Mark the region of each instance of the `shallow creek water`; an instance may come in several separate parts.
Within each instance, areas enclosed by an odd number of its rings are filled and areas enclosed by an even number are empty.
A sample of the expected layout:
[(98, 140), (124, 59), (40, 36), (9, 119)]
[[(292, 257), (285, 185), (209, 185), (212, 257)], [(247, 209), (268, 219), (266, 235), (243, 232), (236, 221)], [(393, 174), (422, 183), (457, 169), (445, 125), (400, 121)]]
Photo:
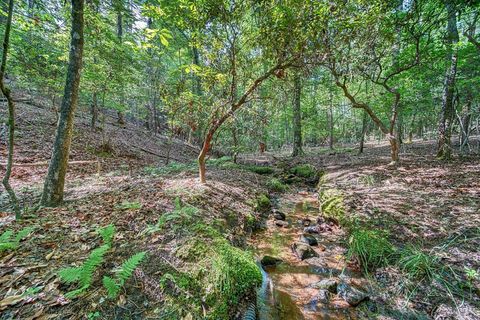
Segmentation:
[(283, 195), (276, 204), (276, 208), (286, 214), (287, 227), (280, 227), (275, 224), (275, 220), (271, 216), (267, 222), (267, 229), (256, 234), (252, 239), (252, 243), (259, 261), (265, 254), (284, 260), (277, 267), (262, 268), (263, 282), (257, 293), (258, 320), (343, 319), (356, 319), (355, 312), (345, 301), (336, 295), (332, 295), (329, 302), (324, 304), (314, 299), (319, 290), (311, 287), (311, 285), (323, 279), (347, 279), (353, 284), (362, 285), (363, 280), (358, 272), (352, 270), (348, 267), (344, 258), (345, 250), (339, 243), (344, 237), (343, 230), (334, 226), (332, 231), (315, 235), (318, 241), (318, 246), (311, 246), (320, 256), (302, 261), (292, 252), (291, 245), (299, 240), (303, 232), (305, 219), (310, 219), (313, 226), (319, 214), (317, 195), (313, 193), (300, 192)]

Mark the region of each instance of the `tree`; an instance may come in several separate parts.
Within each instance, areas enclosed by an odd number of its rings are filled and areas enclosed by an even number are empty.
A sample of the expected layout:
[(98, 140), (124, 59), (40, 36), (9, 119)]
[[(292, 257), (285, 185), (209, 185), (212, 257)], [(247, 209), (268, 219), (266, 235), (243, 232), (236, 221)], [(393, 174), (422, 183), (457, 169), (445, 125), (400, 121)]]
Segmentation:
[(78, 102), (79, 89), (81, 74), (84, 39), (84, 0), (71, 0), (72, 25), (70, 34), (71, 40), (69, 56), (69, 62), (63, 98), (60, 111), (60, 118), (58, 124), (51, 158), (48, 169), (41, 200), (41, 205), (46, 206), (55, 206), (59, 204), (63, 201), (65, 177), (68, 165), (69, 154), (73, 130), (74, 115)]
[(446, 0), (445, 5), (448, 17), (447, 24), (447, 54), (446, 58), (447, 64), (442, 100), (442, 107), (438, 132), (439, 139), (438, 137), (437, 155), (438, 157), (446, 160), (450, 159), (452, 150), (451, 142), (452, 128), (455, 114), (454, 97), (455, 84), (457, 69), (458, 50), (457, 45), (459, 38), (457, 26), (457, 12), (454, 1)]
[(4, 81), (10, 36), (10, 32), (11, 28), (14, 5), (14, 0), (9, 0), (8, 7), (8, 12), (4, 37), (2, 57), (0, 68), (0, 88), (7, 101), (8, 109), (8, 152), (6, 170), (5, 175), (2, 181), (3, 185), (9, 196), (14, 209), (15, 215), (17, 220), (20, 219), (21, 212), (16, 195), (9, 182), (12, 170), (13, 161), (14, 145), (15, 115), (15, 105), (9, 88), (5, 85)]
[(302, 127), (301, 123), (302, 119), (301, 110), (301, 92), (302, 86), (300, 74), (296, 73), (294, 77), (293, 112), (293, 120), (294, 134), (293, 149), (292, 156), (295, 157), (303, 154), (302, 143)]

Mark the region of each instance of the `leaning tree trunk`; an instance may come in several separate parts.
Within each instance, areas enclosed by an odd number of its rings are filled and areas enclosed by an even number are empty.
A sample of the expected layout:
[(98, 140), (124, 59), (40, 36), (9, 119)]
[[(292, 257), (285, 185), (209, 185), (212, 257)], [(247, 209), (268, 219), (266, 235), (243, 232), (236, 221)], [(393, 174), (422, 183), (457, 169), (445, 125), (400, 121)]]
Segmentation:
[(20, 219), (21, 212), (18, 204), (18, 200), (14, 191), (10, 184), (9, 180), (11, 175), (13, 162), (14, 142), (15, 116), (15, 105), (9, 88), (5, 86), (4, 79), (8, 50), (13, 11), (14, 4), (13, 0), (9, 0), (8, 8), (8, 12), (4, 37), (3, 46), (3, 51), (0, 69), (0, 88), (7, 101), (8, 109), (8, 125), (9, 129), (8, 134), (8, 152), (6, 170), (5, 175), (2, 181), (3, 185), (9, 196), (15, 213), (16, 219)]
[(65, 177), (68, 164), (68, 160), (73, 130), (74, 115), (78, 102), (79, 87), (81, 74), (84, 38), (84, 0), (72, 0), (72, 18), (71, 41), (69, 56), (69, 62), (65, 87), (57, 130), (50, 162), (47, 175), (45, 180), (43, 193), (41, 200), (41, 205), (46, 206), (55, 206), (61, 203), (63, 200)]
[(301, 116), (301, 80), (300, 75), (296, 74), (294, 78), (294, 90), (293, 113), (294, 138), (293, 145), (293, 151), (292, 156), (295, 157), (303, 154), (302, 143), (302, 139)]
[(447, 62), (449, 66), (446, 72), (444, 84), (444, 89), (442, 99), (442, 108), (438, 132), (438, 138), (437, 157), (447, 160), (451, 157), (452, 148), (451, 143), (451, 136), (454, 117), (454, 92), (457, 68), (457, 58), (458, 52), (457, 45), (459, 38), (457, 27), (456, 11), (454, 3), (447, 1), (446, 6), (448, 14), (447, 37), (448, 35), (447, 54)]
[(97, 93), (95, 90), (92, 95), (91, 114), (91, 128), (95, 129), (98, 117), (98, 102)]

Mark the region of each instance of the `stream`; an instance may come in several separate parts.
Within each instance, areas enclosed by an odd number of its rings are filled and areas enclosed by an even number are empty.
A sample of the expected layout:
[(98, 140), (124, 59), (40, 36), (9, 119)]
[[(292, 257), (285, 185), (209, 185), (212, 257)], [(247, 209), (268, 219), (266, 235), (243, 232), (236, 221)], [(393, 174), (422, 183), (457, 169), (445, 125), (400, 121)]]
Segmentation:
[(292, 244), (299, 242), (306, 226), (316, 226), (319, 213), (317, 194), (311, 192), (285, 193), (274, 204), (274, 213), (278, 210), (286, 215), (284, 221), (275, 219), (273, 214), (268, 218), (266, 230), (257, 233), (252, 237), (251, 244), (255, 249), (255, 253), (259, 262), (265, 256), (280, 258), (282, 262), (274, 266), (263, 266), (259, 263), (263, 278), (262, 286), (257, 290), (257, 319), (262, 320), (341, 319), (357, 319), (355, 309), (337, 294), (330, 294), (327, 300), (319, 298), (319, 289), (313, 286), (321, 280), (332, 279), (338, 282), (346, 281), (356, 286), (366, 286), (360, 272), (350, 269), (345, 260), (345, 250), (341, 243), (345, 236), (342, 229), (335, 225), (331, 225), (327, 231), (313, 234), (319, 244), (310, 246), (318, 256), (302, 260), (292, 251)]

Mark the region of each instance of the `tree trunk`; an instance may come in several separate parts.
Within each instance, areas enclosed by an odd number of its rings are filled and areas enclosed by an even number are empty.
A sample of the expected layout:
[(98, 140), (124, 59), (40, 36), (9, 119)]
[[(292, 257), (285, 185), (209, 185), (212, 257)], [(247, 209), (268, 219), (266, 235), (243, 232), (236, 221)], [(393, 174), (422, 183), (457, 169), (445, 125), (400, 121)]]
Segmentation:
[(15, 114), (15, 105), (9, 88), (5, 86), (4, 79), (6, 68), (6, 64), (9, 45), (10, 32), (11, 28), (14, 3), (13, 0), (9, 0), (8, 11), (3, 44), (3, 50), (0, 71), (0, 88), (7, 101), (8, 109), (8, 151), (6, 169), (5, 175), (2, 181), (2, 183), (10, 198), (15, 214), (16, 220), (20, 219), (21, 213), (17, 198), (15, 193), (9, 182), (12, 170), (14, 147)]
[(302, 143), (302, 139), (301, 116), (301, 79), (299, 74), (296, 74), (294, 78), (294, 90), (293, 113), (294, 138), (293, 145), (293, 151), (292, 156), (295, 157), (303, 154)]
[(71, 41), (69, 56), (69, 62), (65, 87), (61, 108), (61, 112), (50, 162), (47, 175), (45, 181), (41, 201), (41, 205), (46, 206), (55, 206), (59, 204), (63, 201), (65, 177), (67, 169), (70, 148), (73, 131), (74, 114), (78, 103), (79, 86), (80, 82), (83, 52), (84, 36), (84, 0), (72, 0), (72, 18)]
[(447, 49), (447, 62), (449, 66), (446, 72), (444, 84), (444, 89), (442, 99), (442, 108), (440, 121), (438, 131), (438, 138), (437, 157), (447, 160), (451, 158), (452, 149), (451, 142), (451, 136), (454, 117), (454, 91), (457, 68), (457, 58), (458, 52), (457, 45), (459, 38), (457, 27), (456, 11), (454, 2), (447, 1), (446, 6), (448, 14), (448, 19), (447, 34), (448, 38)]
[(329, 134), (329, 149), (332, 150), (333, 150), (334, 138), (334, 132), (333, 113), (333, 97), (331, 93), (331, 88), (330, 90), (330, 103), (328, 112), (328, 116)]
[(210, 130), (207, 134), (205, 138), (204, 144), (198, 157), (199, 170), (199, 174), (200, 182), (202, 183), (206, 183), (206, 156), (211, 146), (211, 142), (215, 131)]
[(362, 120), (362, 130), (360, 140), (359, 150), (358, 153), (361, 154), (362, 154), (364, 150), (365, 134), (366, 136), (367, 126), (367, 114), (364, 110)]
[(91, 126), (94, 130), (95, 128), (98, 117), (98, 104), (97, 93), (95, 90), (92, 95), (91, 114)]
[(462, 110), (462, 113), (460, 119), (459, 119), (461, 131), (460, 140), (460, 151), (463, 152), (465, 148), (469, 149), (470, 121), (471, 123), (471, 111), (472, 99), (473, 99), (471, 91), (468, 91), (467, 94), (466, 98), (466, 102)]

